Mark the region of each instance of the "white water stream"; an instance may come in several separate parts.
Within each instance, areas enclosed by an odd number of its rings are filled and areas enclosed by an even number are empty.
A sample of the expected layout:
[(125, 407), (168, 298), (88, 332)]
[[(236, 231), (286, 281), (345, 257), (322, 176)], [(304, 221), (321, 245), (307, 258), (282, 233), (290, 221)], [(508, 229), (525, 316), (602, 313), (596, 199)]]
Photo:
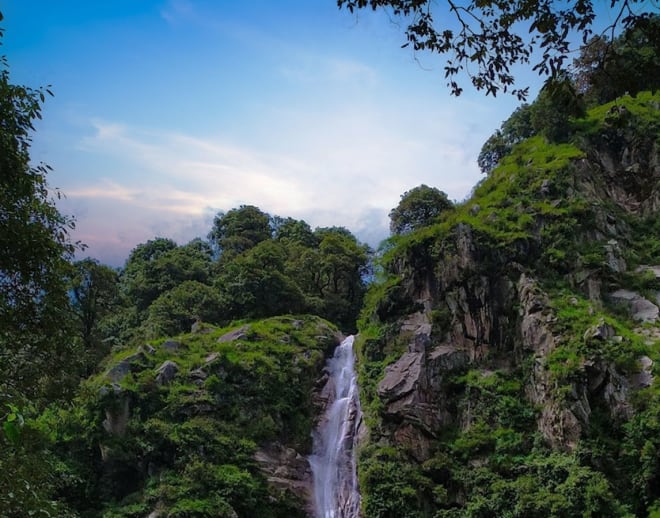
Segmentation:
[(361, 416), (356, 374), (354, 369), (353, 336), (349, 336), (336, 349), (333, 357), (327, 362), (327, 369), (334, 394), (328, 402), (327, 410), (313, 436), (313, 453), (309, 459), (314, 479), (314, 506), (316, 518), (358, 518), (360, 514), (360, 498), (356, 473), (355, 444)]

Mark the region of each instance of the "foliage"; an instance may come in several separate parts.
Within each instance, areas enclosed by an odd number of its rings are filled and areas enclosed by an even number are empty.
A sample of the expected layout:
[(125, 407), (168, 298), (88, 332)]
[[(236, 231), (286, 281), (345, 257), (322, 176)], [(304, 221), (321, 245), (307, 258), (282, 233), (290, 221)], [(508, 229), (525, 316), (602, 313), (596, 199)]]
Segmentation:
[(513, 146), (534, 135), (535, 132), (531, 122), (531, 107), (527, 104), (523, 104), (515, 110), (507, 120), (503, 122), (500, 128), (485, 142), (480, 151), (477, 161), (482, 173), (489, 174), (500, 162), (503, 157), (511, 153)]
[(453, 204), (448, 198), (446, 194), (436, 188), (432, 188), (423, 184), (401, 195), (401, 200), (396, 208), (392, 209), (389, 214), (390, 220), (390, 230), (392, 234), (403, 234), (408, 233), (416, 229), (432, 224), (442, 212), (453, 209)]
[[(591, 27), (596, 15), (595, 2), (588, 0), (575, 0), (566, 4), (543, 0), (508, 2), (489, 0), (465, 4), (452, 1), (438, 4), (429, 0), (338, 0), (339, 7), (351, 11), (367, 8), (387, 11), (392, 19), (400, 19), (405, 29), (405, 47), (409, 46), (415, 51), (425, 51), (448, 56), (444, 70), (451, 92), (459, 96), (463, 90), (455, 77), (463, 72), (469, 76), (474, 87), (494, 96), (500, 91), (510, 91), (520, 99), (527, 97), (528, 88), (516, 88), (512, 68), (538, 58), (532, 69), (544, 75), (561, 76), (571, 44), (575, 40), (587, 41), (592, 33)], [(645, 16), (632, 7), (634, 2), (612, 0), (612, 8), (616, 7), (613, 26), (620, 22), (626, 27)]]
[(209, 233), (208, 237), (211, 242), (222, 254), (226, 259), (246, 251), (263, 241), (271, 238), (270, 216), (258, 208), (250, 205), (243, 205), (226, 213), (220, 213), (215, 217), (212, 229)]
[(69, 276), (69, 292), (73, 317), (76, 324), (76, 334), (82, 344), (82, 353), (85, 357), (86, 371), (82, 376), (88, 376), (101, 359), (109, 352), (109, 348), (104, 341), (103, 322), (104, 318), (111, 314), (119, 302), (118, 273), (113, 269), (91, 258), (73, 262)]
[(579, 56), (574, 59), (571, 71), (572, 78), (578, 90), (591, 106), (607, 103), (625, 94), (634, 96), (644, 90), (657, 90), (660, 86), (660, 14), (653, 15), (639, 19), (620, 35), (611, 41), (604, 35), (594, 37), (581, 48)]
[(582, 117), (586, 114), (582, 101), (578, 96), (573, 83), (566, 75), (547, 81), (532, 106), (530, 121), (535, 133), (543, 135), (551, 142), (562, 142), (568, 140), (571, 130), (571, 118)]
[(307, 247), (313, 247), (318, 245), (318, 240), (308, 223), (302, 220), (297, 220), (291, 217), (285, 218), (275, 216), (271, 218), (271, 223), (274, 229), (274, 233), (273, 237), (277, 240), (286, 240), (296, 242)]
[[(519, 110), (509, 121), (515, 130), (483, 150), (495, 166), (465, 202), (439, 215), (432, 224), (389, 238), (378, 265), (378, 275), (367, 291), (356, 343), (362, 406), (371, 435), (360, 460), (363, 509), (367, 516), (473, 517), (478, 516), (648, 516), (658, 498), (658, 416), (660, 400), (657, 382), (645, 389), (632, 388), (643, 356), (658, 359), (657, 325), (631, 322), (628, 313), (610, 305), (605, 294), (620, 287), (634, 289), (652, 299), (658, 289), (656, 277), (635, 269), (638, 264), (660, 264), (657, 213), (642, 214), (622, 207), (608, 197), (615, 184), (646, 203), (654, 193), (656, 177), (645, 171), (612, 177), (592, 162), (633, 152), (652, 159), (659, 131), (658, 93), (642, 92), (582, 112), (568, 82), (552, 95), (565, 96), (565, 113), (550, 121), (554, 104), (549, 97)], [(427, 366), (417, 382), (426, 387), (401, 401), (422, 401), (441, 416), (442, 426), (429, 425), (423, 406), (403, 412), (377, 390), (388, 366), (410, 351), (410, 320), (421, 310), (433, 325), (426, 348), (463, 341), (468, 326), (492, 325), (492, 335), (472, 351), (476, 357), (465, 367)], [(526, 342), (516, 314), (516, 285), (522, 271), (539, 282), (538, 329), (548, 340), (547, 351)], [(580, 436), (576, 446), (557, 447), (545, 433), (562, 418), (562, 412), (574, 412)], [(613, 239), (620, 243), (629, 271), (623, 274), (609, 264)], [(597, 282), (603, 302), (595, 298), (586, 279)], [(625, 391), (625, 404), (616, 399)], [(402, 475), (394, 478), (394, 465)], [(424, 292), (424, 306), (417, 303)]]
[(200, 246), (199, 241), (194, 241), (184, 246), (178, 246), (171, 239), (157, 238), (146, 243), (140, 244), (131, 252), (120, 277), (122, 291), (128, 299), (129, 303), (135, 306), (139, 312), (143, 312), (162, 294), (185, 281), (191, 280), (204, 283), (208, 278), (211, 262), (211, 252), (209, 247)]
[[(257, 447), (278, 442), (303, 452), (309, 452), (314, 409), (311, 399), (312, 390), (327, 353), (336, 343), (336, 328), (316, 317), (280, 317), (223, 328), (206, 327), (205, 331), (178, 336), (176, 349), (162, 339), (151, 341), (152, 353), (144, 348), (119, 352), (108, 360), (109, 369), (123, 361), (131, 361), (131, 372), (113, 383), (107, 371), (91, 378), (83, 386), (73, 407), (43, 415), (43, 427), (49, 429), (68, 475), (59, 481), (63, 486), (60, 492), (71, 508), (82, 514), (101, 513), (105, 516), (144, 516), (158, 507), (171, 516), (237, 516), (290, 517), (299, 515), (300, 501), (269, 488), (254, 458)], [(114, 435), (103, 428), (102, 421), (122, 409), (127, 404), (130, 416), (124, 434)], [(175, 362), (180, 369), (169, 383), (159, 384), (155, 381), (157, 367), (167, 360)]]
[(197, 281), (185, 281), (177, 286), (162, 294), (149, 306), (147, 319), (143, 326), (147, 331), (147, 336), (151, 338), (176, 335), (190, 330), (192, 324), (201, 321), (209, 323), (217, 323), (228, 317), (223, 313), (224, 303), (220, 293), (213, 288)]
[(46, 178), (50, 168), (46, 164), (31, 165), (29, 153), (34, 120), (41, 118), (41, 104), (50, 93), (49, 89), (36, 89), (12, 84), (6, 59), (1, 56), (0, 66), (0, 403), (11, 393), (19, 393), (30, 398), (62, 394), (68, 382), (56, 375), (49, 375), (70, 361), (70, 349), (67, 345), (67, 314), (68, 304), (65, 281), (67, 262), (76, 247), (71, 243), (68, 233), (73, 226), (73, 221), (58, 211)]
[(292, 278), (284, 274), (287, 257), (285, 248), (281, 243), (271, 240), (265, 240), (225, 263), (222, 271), (216, 280), (226, 304), (225, 318), (231, 319), (246, 318), (255, 318), (301, 312), (304, 308), (303, 294)]
[(418, 469), (395, 449), (370, 446), (360, 452), (360, 487), (365, 489), (362, 504), (362, 509), (365, 516), (385, 518), (419, 518), (425, 515), (420, 510), (423, 506), (422, 494), (430, 489), (430, 480), (423, 476)]

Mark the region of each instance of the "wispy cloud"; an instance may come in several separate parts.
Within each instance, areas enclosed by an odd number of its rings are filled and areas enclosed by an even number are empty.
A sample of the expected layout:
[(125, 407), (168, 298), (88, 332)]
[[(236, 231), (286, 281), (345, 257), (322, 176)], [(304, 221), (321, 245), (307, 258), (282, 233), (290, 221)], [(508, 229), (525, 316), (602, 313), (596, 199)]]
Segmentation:
[[(263, 142), (239, 145), (221, 136), (200, 136), (133, 127), (121, 123), (93, 120), (94, 134), (81, 141), (81, 148), (92, 155), (107, 157), (105, 177), (66, 190), (71, 208), (85, 217), (80, 219), (92, 248), (112, 247), (124, 254), (138, 242), (154, 237), (155, 230), (184, 240), (208, 233), (213, 212), (253, 203), (269, 213), (305, 219), (313, 226), (344, 225), (375, 246), (387, 234), (389, 210), (397, 204), (401, 193), (421, 183), (437, 186), (454, 198), (462, 198), (478, 178), (474, 145), (468, 145), (470, 129), (444, 120), (456, 114), (438, 112), (438, 118), (418, 119), (409, 113), (347, 106), (312, 114), (293, 110), (279, 110), (264, 115)], [(116, 207), (112, 225), (94, 233), (83, 220), (99, 221), (112, 204)], [(267, 129), (277, 119), (278, 126)], [(119, 156), (122, 164), (113, 165)]]
[(168, 0), (160, 10), (160, 14), (163, 19), (170, 24), (174, 25), (185, 20), (189, 20), (196, 15), (191, 2), (187, 0)]

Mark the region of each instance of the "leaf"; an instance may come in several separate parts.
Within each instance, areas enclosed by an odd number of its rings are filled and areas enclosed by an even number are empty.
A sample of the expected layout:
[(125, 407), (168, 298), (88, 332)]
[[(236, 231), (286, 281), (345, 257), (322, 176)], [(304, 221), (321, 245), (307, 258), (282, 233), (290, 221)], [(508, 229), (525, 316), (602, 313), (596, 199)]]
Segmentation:
[(5, 421), (3, 424), (3, 428), (5, 435), (10, 442), (17, 445), (20, 435), (20, 430), (18, 426), (13, 422)]

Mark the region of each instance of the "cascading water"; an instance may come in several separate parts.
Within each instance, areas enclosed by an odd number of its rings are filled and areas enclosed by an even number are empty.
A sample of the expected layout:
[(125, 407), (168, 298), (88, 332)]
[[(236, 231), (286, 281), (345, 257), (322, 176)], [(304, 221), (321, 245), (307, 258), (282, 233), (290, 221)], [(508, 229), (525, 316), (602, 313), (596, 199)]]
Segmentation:
[(313, 436), (313, 454), (309, 459), (314, 481), (314, 506), (316, 518), (359, 518), (360, 500), (356, 471), (355, 445), (361, 414), (357, 383), (357, 377), (354, 369), (353, 336), (349, 336), (336, 349), (333, 357), (327, 363), (329, 381), (334, 389), (334, 397), (329, 400), (326, 412)]

